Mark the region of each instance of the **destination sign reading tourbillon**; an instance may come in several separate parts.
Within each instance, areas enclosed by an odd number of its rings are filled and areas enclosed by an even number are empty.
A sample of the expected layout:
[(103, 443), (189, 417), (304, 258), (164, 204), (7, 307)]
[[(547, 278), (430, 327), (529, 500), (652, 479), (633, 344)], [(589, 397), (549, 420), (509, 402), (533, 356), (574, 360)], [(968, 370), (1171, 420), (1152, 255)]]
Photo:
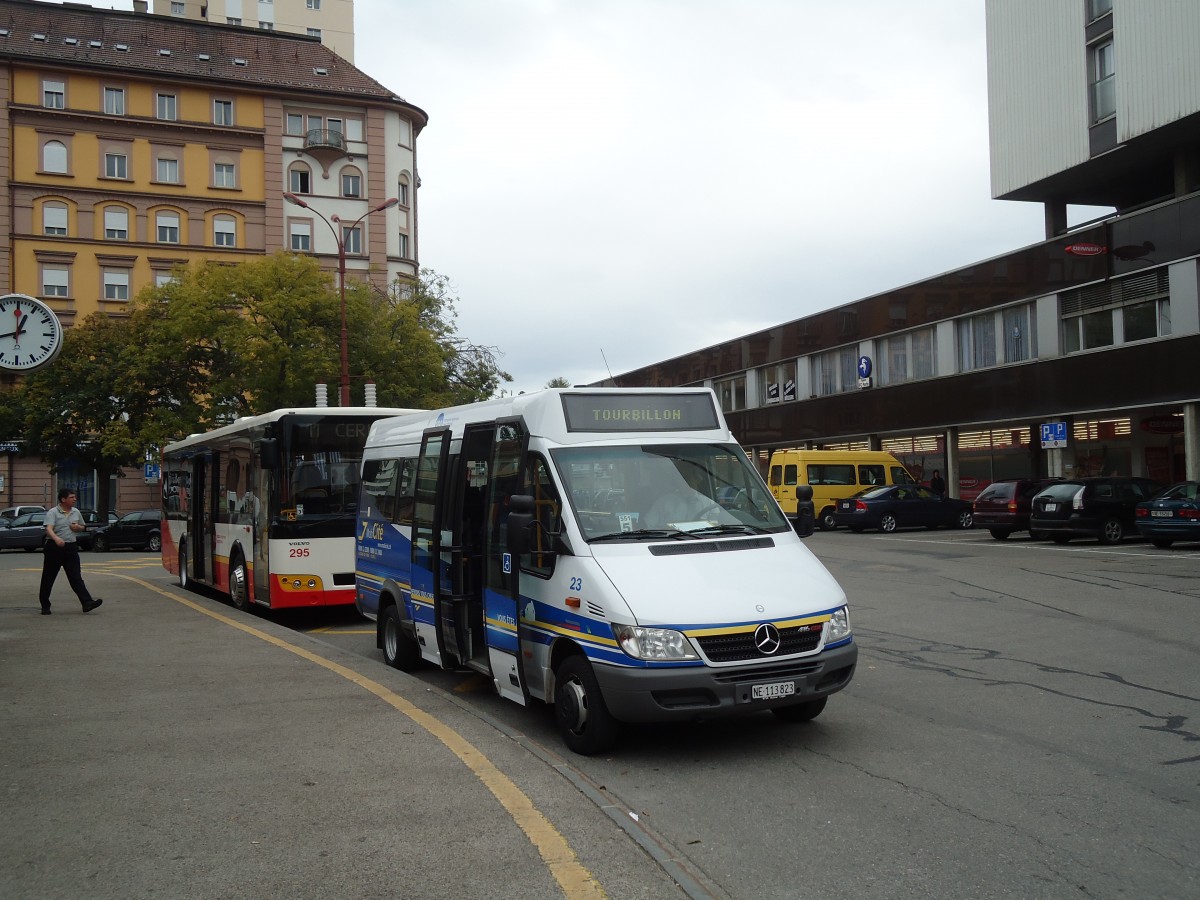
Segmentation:
[(719, 423), (712, 396), (705, 393), (683, 394), (630, 394), (606, 392), (602, 394), (563, 394), (562, 399), (567, 428), (571, 432), (621, 432), (709, 430), (719, 428)]

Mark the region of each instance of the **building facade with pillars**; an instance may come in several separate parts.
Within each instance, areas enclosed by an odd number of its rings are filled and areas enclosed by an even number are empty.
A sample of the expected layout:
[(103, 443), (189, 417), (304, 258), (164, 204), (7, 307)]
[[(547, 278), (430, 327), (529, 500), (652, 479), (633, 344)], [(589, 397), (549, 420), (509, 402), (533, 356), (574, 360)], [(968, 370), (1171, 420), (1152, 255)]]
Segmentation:
[[(315, 37), (348, 62), (354, 62), (354, 0), (154, 0), (151, 8), (154, 14), (254, 29), (281, 31)], [(146, 4), (146, 0), (135, 0), (135, 9)]]
[[(0, 230), (0, 282), (6, 291), (37, 296), (51, 305), (67, 328), (96, 311), (120, 317), (141, 288), (170, 279), (175, 266), (201, 260), (235, 262), (285, 249), (317, 255), (326, 270), (338, 267), (337, 243), (284, 203), (284, 192), (301, 193), (315, 211), (353, 221), (383, 200), (397, 195), (400, 204), (365, 219), (347, 242), (347, 270), (382, 290), (417, 273), (416, 140), (428, 117), (313, 38), (136, 13), (12, 0), (0, 1)], [(10, 461), (0, 507), (42, 499), (14, 497), (13, 486), (46, 480), (20, 474), (33, 460)], [(86, 472), (73, 483), (87, 500)]]
[[(991, 480), (1032, 475), (1135, 474), (1166, 481), (1200, 478), (1200, 380), (1195, 367), (1200, 347), (1200, 64), (1189, 43), (1200, 30), (1200, 4), (1156, 4), (1151, 12), (1135, 0), (990, 0), (986, 3), (992, 184), (995, 198), (1041, 202), (1046, 208), (1046, 239), (1011, 253), (615, 377), (620, 386), (707, 384), (716, 390), (735, 434), (764, 469), (771, 449), (796, 446), (888, 449), (904, 459), (921, 479), (941, 468), (953, 494), (970, 498)], [(1066, 227), (1066, 207), (1077, 204), (1112, 207), (1112, 214), (1073, 230)], [(1066, 447), (1052, 438), (1065, 429)]]

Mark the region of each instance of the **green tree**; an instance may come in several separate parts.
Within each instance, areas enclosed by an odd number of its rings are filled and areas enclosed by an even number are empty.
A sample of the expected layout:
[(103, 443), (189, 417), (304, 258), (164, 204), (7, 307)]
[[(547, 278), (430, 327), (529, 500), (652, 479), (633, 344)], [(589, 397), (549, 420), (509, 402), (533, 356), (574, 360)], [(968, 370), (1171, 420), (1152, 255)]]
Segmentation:
[(568, 388), (572, 386), (570, 381), (564, 377), (560, 376), (556, 376), (548, 381), (545, 386), (547, 389), (562, 388)]

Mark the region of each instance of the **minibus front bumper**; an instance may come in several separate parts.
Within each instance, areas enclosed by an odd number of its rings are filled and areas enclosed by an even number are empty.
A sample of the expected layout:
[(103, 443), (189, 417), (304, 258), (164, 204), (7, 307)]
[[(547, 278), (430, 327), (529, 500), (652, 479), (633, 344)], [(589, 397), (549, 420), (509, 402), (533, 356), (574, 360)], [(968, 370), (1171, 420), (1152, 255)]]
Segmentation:
[(848, 685), (853, 676), (858, 654), (857, 644), (851, 642), (822, 652), (818, 655), (749, 666), (724, 667), (702, 666), (671, 668), (622, 668), (594, 662), (593, 667), (609, 712), (619, 720), (627, 722), (655, 722), (684, 721), (737, 715), (809, 702), (835, 693)]

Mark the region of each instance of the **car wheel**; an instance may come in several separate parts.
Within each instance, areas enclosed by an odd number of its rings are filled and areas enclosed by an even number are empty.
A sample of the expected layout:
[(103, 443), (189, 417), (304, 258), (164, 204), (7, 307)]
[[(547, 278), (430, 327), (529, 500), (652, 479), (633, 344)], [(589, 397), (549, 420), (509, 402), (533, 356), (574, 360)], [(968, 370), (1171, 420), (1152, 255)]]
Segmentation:
[(406, 634), (402, 626), (398, 607), (393, 603), (381, 609), (379, 627), (384, 659), (387, 664), (402, 671), (411, 672), (418, 668), (421, 660), (420, 651), (417, 641)]
[(1169, 549), (1175, 541), (1173, 539), (1165, 538), (1155, 538), (1151, 540), (1154, 547), (1161, 549)]
[(229, 571), (228, 582), (228, 587), (230, 599), (233, 605), (240, 610), (245, 610), (249, 608), (248, 589), (248, 579), (245, 565), (240, 557), (235, 557)]
[(1119, 543), (1124, 538), (1124, 530), (1123, 526), (1119, 520), (1115, 518), (1109, 518), (1103, 524), (1098, 536), (1101, 543), (1110, 545)]
[(561, 735), (568, 748), (581, 755), (593, 755), (607, 750), (615, 744), (619, 734), (619, 723), (610, 714), (601, 694), (597, 679), (588, 660), (583, 655), (572, 655), (563, 660), (557, 668), (554, 698), (555, 717)]
[(995, 540), (1002, 541), (1007, 540), (1011, 534), (1011, 530), (1000, 528), (994, 528), (989, 530), (991, 535)]
[(957, 517), (957, 527), (961, 529), (970, 529), (973, 524), (973, 512), (967, 509), (960, 512)]
[(156, 532), (151, 534), (147, 543), (147, 548), (150, 552), (157, 553), (161, 552), (161, 534)]
[(815, 718), (823, 711), (826, 706), (828, 698), (824, 697), (817, 700), (781, 707), (772, 708), (772, 713), (778, 718), (784, 721), (796, 723), (807, 722)]
[(188, 562), (186, 544), (181, 542), (179, 548), (178, 556), (179, 578), (179, 585), (186, 590), (190, 588), (190, 583), (187, 571)]
[(1052, 536), (1052, 541), (1056, 544), (1063, 545), (1068, 543), (1072, 538), (1068, 535), (1064, 535), (1056, 534)]
[(103, 535), (97, 535), (94, 540), (93, 547), (96, 552), (107, 552), (110, 548), (108, 539)]
[(820, 528), (825, 531), (831, 531), (837, 529), (837, 523), (835, 518), (834, 509), (830, 506), (821, 511), (819, 522)]
[(897, 521), (894, 515), (886, 513), (881, 516), (879, 526), (879, 531), (886, 533), (891, 533), (895, 531), (897, 527)]

